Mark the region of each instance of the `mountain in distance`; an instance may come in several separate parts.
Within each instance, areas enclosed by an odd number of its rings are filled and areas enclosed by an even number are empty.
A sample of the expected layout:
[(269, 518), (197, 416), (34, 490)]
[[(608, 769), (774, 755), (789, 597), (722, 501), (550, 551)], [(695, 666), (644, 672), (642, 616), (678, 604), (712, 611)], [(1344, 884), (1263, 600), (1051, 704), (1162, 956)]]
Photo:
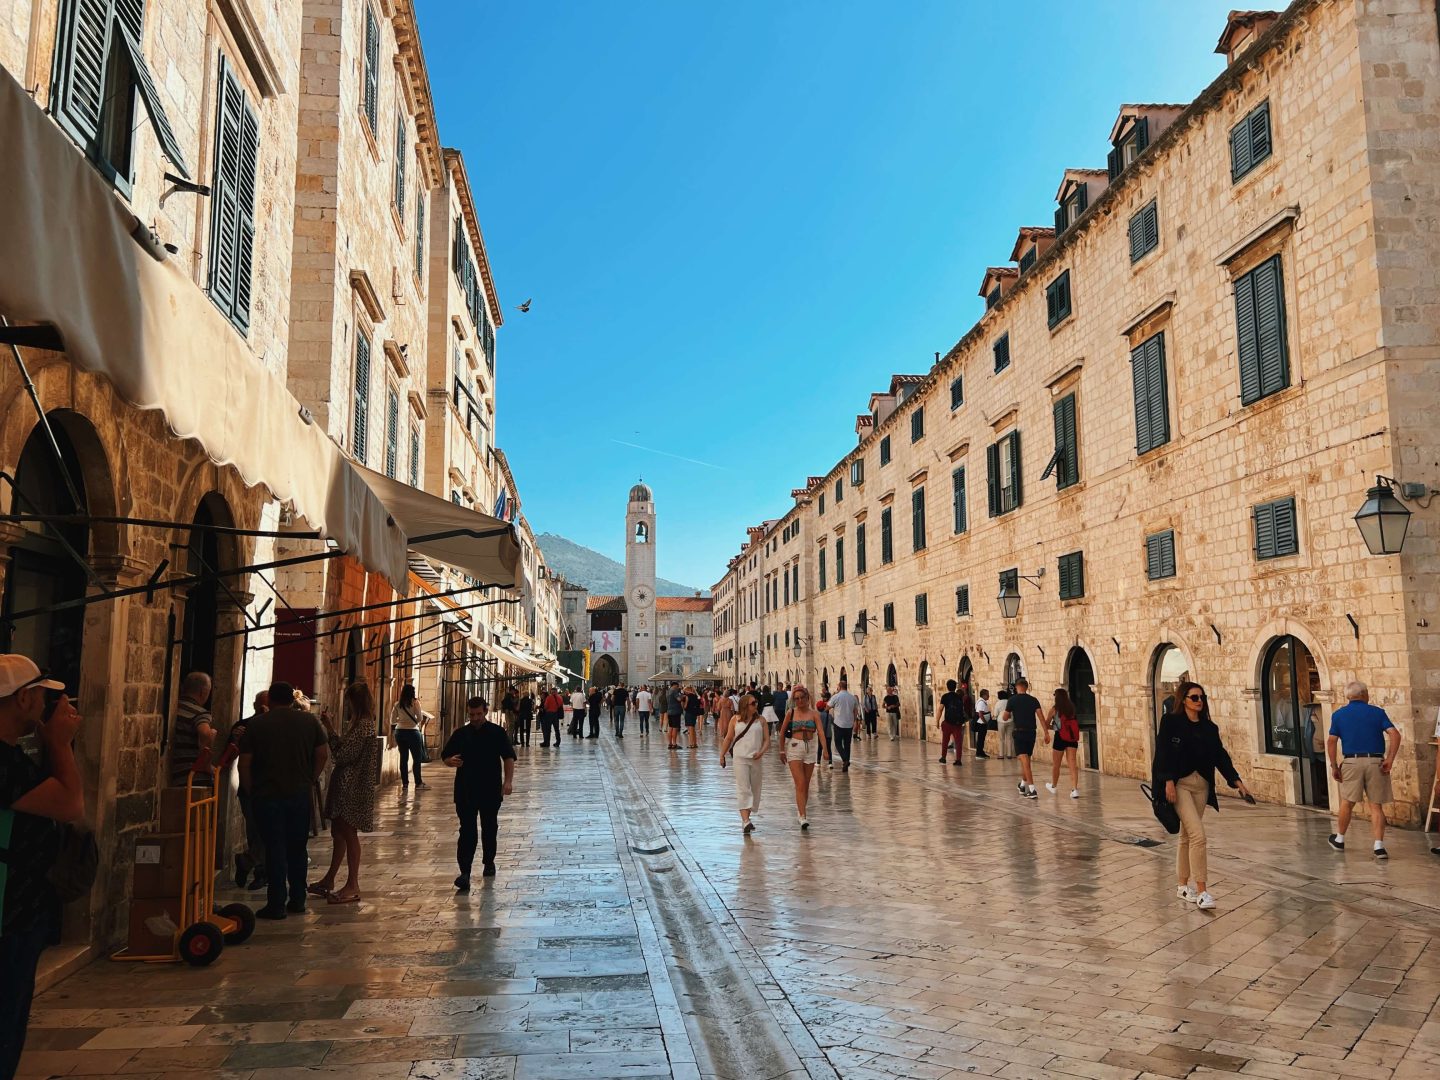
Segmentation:
[[(543, 533), (536, 538), (549, 566), (571, 582), (584, 585), (592, 595), (620, 595), (625, 589), (625, 569), (623, 564), (600, 553), (555, 534)], [(658, 577), (655, 590), (659, 596), (693, 596), (700, 590)]]

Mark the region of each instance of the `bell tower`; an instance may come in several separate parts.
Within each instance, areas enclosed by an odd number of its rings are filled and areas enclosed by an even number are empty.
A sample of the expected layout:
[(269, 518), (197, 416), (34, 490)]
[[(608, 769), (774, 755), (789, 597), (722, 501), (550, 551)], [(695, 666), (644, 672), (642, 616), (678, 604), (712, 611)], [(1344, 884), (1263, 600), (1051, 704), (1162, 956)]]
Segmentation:
[(632, 686), (647, 682), (655, 673), (657, 651), (655, 593), (656, 584), (655, 523), (654, 497), (650, 488), (641, 481), (630, 490), (626, 519), (625, 574), (625, 628), (627, 661), (626, 682)]

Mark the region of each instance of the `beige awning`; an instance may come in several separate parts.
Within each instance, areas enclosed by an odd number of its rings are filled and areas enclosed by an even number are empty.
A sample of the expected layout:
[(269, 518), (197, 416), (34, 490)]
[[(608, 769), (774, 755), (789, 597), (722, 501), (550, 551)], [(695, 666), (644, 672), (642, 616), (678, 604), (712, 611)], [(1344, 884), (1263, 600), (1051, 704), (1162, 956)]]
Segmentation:
[(0, 68), (0, 141), (7, 153), (0, 177), (0, 315), (17, 324), (51, 324), (57, 328), (71, 364), (106, 377), (125, 401), (140, 409), (161, 411), (176, 436), (195, 440), (214, 463), (233, 467), (248, 485), (263, 485), (278, 499), (290, 502), (313, 528), (400, 589), (406, 581), (406, 536), (339, 449), (308, 417), (279, 375), (262, 364), (187, 272), (188, 258), (157, 261), (131, 235), (142, 227), (83, 156), (5, 69)]
[(548, 665), (544, 662), (497, 644), (488, 645), (488, 650), (501, 659), (524, 672), (539, 673), (547, 671)]
[(513, 528), (507, 523), (435, 496), (363, 467), (355, 466), (364, 481), (405, 533), (412, 550), (449, 565), (472, 576), (482, 583), (508, 589), (516, 587), (521, 550)]

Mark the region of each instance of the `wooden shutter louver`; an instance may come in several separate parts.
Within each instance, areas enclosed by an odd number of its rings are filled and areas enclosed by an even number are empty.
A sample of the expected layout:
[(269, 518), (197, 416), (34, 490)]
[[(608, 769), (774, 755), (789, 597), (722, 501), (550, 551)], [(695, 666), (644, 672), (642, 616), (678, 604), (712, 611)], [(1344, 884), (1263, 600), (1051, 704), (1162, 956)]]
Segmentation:
[(1009, 501), (1006, 510), (1012, 510), (1022, 505), (1022, 479), (1020, 441), (1020, 431), (1013, 431), (1006, 438), (1011, 483), (1008, 488)]
[(406, 166), (406, 154), (407, 140), (403, 113), (397, 113), (395, 147), (394, 204), (402, 218), (405, 210)]
[(1143, 454), (1169, 441), (1167, 391), (1164, 360), (1164, 332), (1152, 336), (1131, 352), (1136, 429), (1136, 453)]
[(371, 347), (369, 339), (363, 335), (357, 334), (354, 380), (354, 416), (352, 440), (354, 457), (363, 464), (366, 460), (368, 445), (368, 397), (370, 378), (370, 357)]
[(1000, 444), (996, 443), (987, 447), (987, 489), (988, 511), (990, 517), (997, 517), (1002, 513), (1000, 493), (1001, 489), (1000, 476)]
[(244, 89), (223, 54), (220, 58), (214, 168), (211, 186), (211, 240), (208, 288), (213, 301), (242, 332), (248, 330), (252, 291), (255, 226), (254, 213), (256, 179), (258, 170), (259, 126), (257, 114), (249, 107)]
[(1237, 326), (1237, 342), (1242, 404), (1248, 405), (1288, 386), (1288, 356), (1285, 329), (1283, 278), (1280, 256), (1275, 255), (1236, 280), (1234, 286)]
[(376, 133), (378, 128), (379, 31), (379, 26), (372, 8), (367, 5), (365, 13), (365, 30), (364, 83), (363, 92), (364, 110), (372, 135)]
[[(105, 97), (105, 73), (109, 52), (109, 42), (112, 25), (110, 0), (64, 0), (59, 18), (62, 35), (57, 42), (54, 87), (52, 93), (52, 111), (63, 127), (89, 151), (94, 147), (100, 130)], [(137, 19), (134, 30), (138, 38), (142, 28)]]
[(966, 500), (966, 469), (962, 467), (952, 471), (952, 504), (954, 524), (954, 533), (959, 534), (966, 532), (968, 526)]

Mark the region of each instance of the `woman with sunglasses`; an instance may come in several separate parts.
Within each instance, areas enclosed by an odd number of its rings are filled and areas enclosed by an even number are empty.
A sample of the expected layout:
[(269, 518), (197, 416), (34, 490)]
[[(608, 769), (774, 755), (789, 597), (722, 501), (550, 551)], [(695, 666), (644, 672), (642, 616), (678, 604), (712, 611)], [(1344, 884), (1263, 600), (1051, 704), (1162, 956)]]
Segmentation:
[(747, 694), (741, 698), (739, 712), (733, 717), (733, 723), (721, 739), (720, 765), (726, 767), (727, 756), (733, 752), (737, 802), (744, 834), (750, 834), (755, 828), (750, 815), (759, 808), (764, 765), (763, 758), (770, 745), (770, 729), (761, 716), (754, 696)]
[(1209, 714), (1207, 697), (1201, 685), (1185, 680), (1177, 687), (1174, 699), (1180, 708), (1163, 716), (1157, 736), (1154, 776), (1157, 783), (1164, 783), (1166, 800), (1176, 805), (1181, 822), (1177, 854), (1178, 897), (1203, 909), (1215, 908), (1215, 900), (1207, 888), (1207, 842), (1202, 820), (1206, 805), (1219, 810), (1215, 789), (1215, 773), (1217, 768), (1229, 785), (1250, 801), (1251, 794), (1238, 775)]
[(802, 831), (810, 828), (806, 812), (810, 784), (821, 753), (829, 754), (823, 718), (813, 705), (809, 692), (804, 686), (796, 685), (790, 694), (790, 705), (784, 717), (779, 735), (781, 761), (787, 764), (794, 782), (798, 821)]

